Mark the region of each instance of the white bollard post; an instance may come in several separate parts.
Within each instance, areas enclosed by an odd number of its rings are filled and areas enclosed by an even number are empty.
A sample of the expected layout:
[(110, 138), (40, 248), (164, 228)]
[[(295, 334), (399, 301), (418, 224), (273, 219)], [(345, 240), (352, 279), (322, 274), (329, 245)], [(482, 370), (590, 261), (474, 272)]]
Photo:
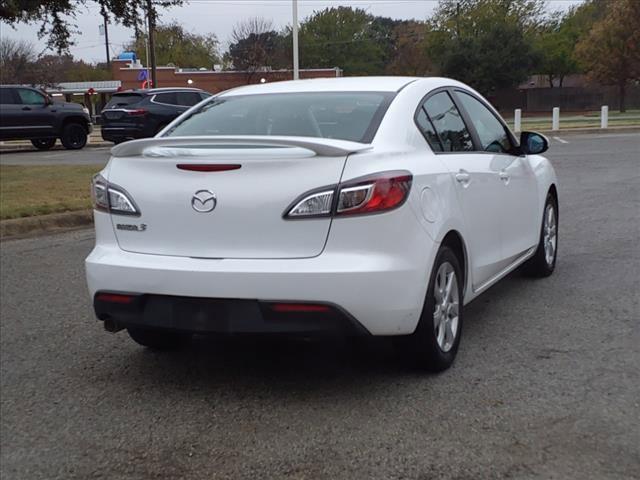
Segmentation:
[(555, 131), (559, 130), (559, 115), (560, 111), (559, 107), (554, 107), (552, 113), (552, 130)]
[(514, 116), (514, 131), (517, 132), (521, 132), (521, 109), (515, 109)]
[(608, 106), (605, 105), (601, 107), (601, 129), (607, 129), (608, 127)]

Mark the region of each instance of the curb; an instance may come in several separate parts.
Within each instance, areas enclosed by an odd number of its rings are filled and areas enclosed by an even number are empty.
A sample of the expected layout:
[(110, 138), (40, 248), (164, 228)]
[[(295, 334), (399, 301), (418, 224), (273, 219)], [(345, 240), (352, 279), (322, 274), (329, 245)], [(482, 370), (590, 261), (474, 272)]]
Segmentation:
[[(37, 149), (30, 144), (23, 145), (0, 145), (0, 153), (9, 153), (27, 151), (39, 152), (40, 150)], [(99, 142), (95, 143), (87, 143), (83, 149), (90, 148), (108, 147), (112, 147), (115, 145), (110, 142)], [(60, 146), (55, 146), (49, 150), (49, 152), (54, 151), (65, 151), (64, 147)]]
[(606, 134), (629, 133), (640, 133), (640, 126), (630, 126), (626, 127), (611, 127), (606, 129), (602, 129), (597, 127), (573, 128), (568, 128), (556, 130), (542, 129), (533, 131), (547, 135), (585, 134)]
[(93, 214), (92, 210), (80, 210), (67, 212), (4, 220), (0, 221), (0, 238), (3, 240), (37, 235), (47, 233), (52, 233), (84, 227), (88, 227), (93, 224)]

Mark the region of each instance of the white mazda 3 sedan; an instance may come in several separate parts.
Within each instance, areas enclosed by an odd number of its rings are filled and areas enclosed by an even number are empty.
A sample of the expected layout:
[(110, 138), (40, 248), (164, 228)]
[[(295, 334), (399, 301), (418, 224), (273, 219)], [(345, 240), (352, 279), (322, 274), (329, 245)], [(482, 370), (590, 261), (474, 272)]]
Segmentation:
[(437, 372), (451, 366), (460, 342), (465, 305), (521, 264), (533, 276), (549, 276), (555, 268), (558, 236), (558, 200), (556, 175), (549, 161), (540, 155), (549, 147), (545, 136), (525, 131), (517, 140), (494, 108), (479, 94), (462, 83), (447, 78), (351, 77), (252, 85), (225, 92), (206, 100), (185, 112), (154, 138), (131, 141), (114, 147), (109, 163), (92, 181), (97, 245), (86, 260), (87, 280), (96, 315), (110, 332), (126, 329), (135, 342), (153, 348), (173, 348), (195, 333), (323, 334), (395, 336), (402, 353), (418, 366)]

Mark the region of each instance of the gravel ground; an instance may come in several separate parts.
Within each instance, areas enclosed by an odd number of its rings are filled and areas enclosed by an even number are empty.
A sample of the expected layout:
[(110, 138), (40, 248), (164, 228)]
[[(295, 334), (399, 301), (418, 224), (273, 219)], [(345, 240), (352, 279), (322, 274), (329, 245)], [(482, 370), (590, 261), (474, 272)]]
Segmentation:
[(4, 479), (189, 479), (238, 478), (352, 479), (379, 478), (440, 479), (516, 478), (529, 479), (615, 479), (640, 478), (640, 134), (569, 136), (553, 141), (550, 154), (560, 177), (560, 247), (557, 271), (547, 280), (529, 280), (516, 272), (468, 306), (460, 353), (454, 367), (441, 375), (425, 375), (405, 370), (385, 341), (369, 341), (355, 350), (342, 342), (301, 342), (196, 340), (187, 350), (166, 354), (151, 353), (135, 345), (124, 333), (110, 335), (94, 320), (84, 281), (83, 260), (92, 247), (93, 235), (88, 230), (47, 237), (4, 242), (1, 253), (0, 388), (0, 476)]

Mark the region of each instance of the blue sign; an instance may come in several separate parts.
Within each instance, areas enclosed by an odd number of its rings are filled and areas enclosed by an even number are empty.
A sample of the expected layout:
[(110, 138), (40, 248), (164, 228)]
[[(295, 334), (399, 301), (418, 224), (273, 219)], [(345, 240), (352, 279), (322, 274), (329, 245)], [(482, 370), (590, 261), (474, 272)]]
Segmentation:
[(139, 74), (138, 72), (137, 80), (139, 81), (143, 81), (148, 79), (148, 75), (147, 70), (140, 70)]

